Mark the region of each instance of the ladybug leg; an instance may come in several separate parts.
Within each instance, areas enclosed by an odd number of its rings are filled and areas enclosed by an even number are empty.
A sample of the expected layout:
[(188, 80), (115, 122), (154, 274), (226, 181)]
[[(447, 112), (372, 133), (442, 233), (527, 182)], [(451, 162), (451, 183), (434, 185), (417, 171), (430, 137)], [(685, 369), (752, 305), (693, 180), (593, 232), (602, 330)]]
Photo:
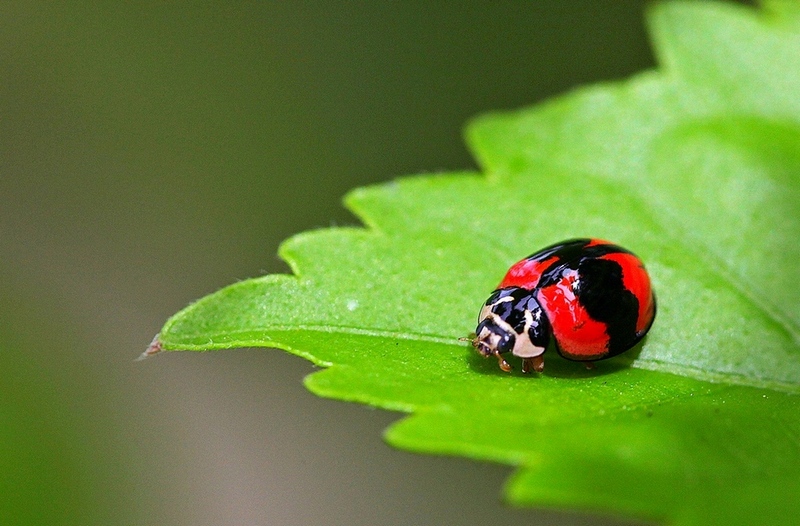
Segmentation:
[(533, 367), (536, 372), (541, 373), (544, 369), (544, 359), (542, 355), (540, 355), (533, 358), (532, 359), (533, 363)]
[(595, 368), (594, 362), (585, 362), (585, 366), (587, 370), (594, 370)]
[(528, 358), (523, 358), (522, 361), (522, 372), (526, 374), (531, 372), (532, 366), (533, 368), (532, 359)]
[(505, 361), (499, 352), (495, 353), (496, 358), (497, 357), (499, 368), (505, 372), (509, 372), (512, 370), (512, 366)]
[(522, 373), (528, 373), (532, 370), (541, 373), (544, 368), (544, 360), (542, 355), (530, 358), (523, 358), (522, 365)]

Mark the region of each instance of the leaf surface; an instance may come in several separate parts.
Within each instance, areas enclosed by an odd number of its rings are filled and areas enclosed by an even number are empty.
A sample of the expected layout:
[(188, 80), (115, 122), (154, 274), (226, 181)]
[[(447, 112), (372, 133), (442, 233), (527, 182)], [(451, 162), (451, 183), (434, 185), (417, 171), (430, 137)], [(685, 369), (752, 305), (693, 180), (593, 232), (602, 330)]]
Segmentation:
[[(466, 136), (484, 171), (411, 177), (349, 193), (345, 203), (367, 226), (305, 232), (285, 242), (280, 251), (295, 275), (273, 275), (239, 282), (197, 302), (168, 320), (157, 343), (163, 350), (198, 350), (257, 346), (282, 348), (326, 367), (305, 380), (317, 394), (411, 413), (388, 430), (387, 441), (406, 449), (492, 460), (520, 466), (505, 491), (510, 501), (521, 504), (616, 512), (678, 524), (793, 524), (800, 511), (800, 355), (800, 243), (800, 11), (789, 3), (774, 2), (762, 12), (724, 4), (679, 2), (659, 5), (649, 15), (660, 68), (625, 82), (581, 89), (556, 100), (515, 112), (482, 116), (470, 125)], [(658, 296), (659, 312), (653, 330), (639, 347), (590, 371), (549, 352), (541, 377), (506, 374), (456, 340), (473, 329), (480, 306), (512, 263), (548, 244), (571, 237), (601, 237), (628, 247), (645, 260)]]

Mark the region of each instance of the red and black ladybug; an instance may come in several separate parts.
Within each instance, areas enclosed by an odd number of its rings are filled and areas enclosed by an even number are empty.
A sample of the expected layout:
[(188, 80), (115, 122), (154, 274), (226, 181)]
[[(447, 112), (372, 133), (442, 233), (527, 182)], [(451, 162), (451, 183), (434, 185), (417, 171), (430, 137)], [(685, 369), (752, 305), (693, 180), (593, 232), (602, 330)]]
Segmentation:
[(522, 372), (542, 371), (544, 367), (543, 355), (552, 336), (558, 353), (568, 360), (588, 362), (612, 357), (629, 349), (642, 339), (652, 325), (656, 311), (656, 303), (647, 272), (639, 258), (626, 249), (600, 239), (574, 239), (555, 244), (537, 252), (512, 266), (498, 287), (489, 297), (481, 310), (472, 345), (484, 356), (496, 356), (502, 370), (508, 372), (512, 368), (501, 355), (509, 352), (522, 359)]

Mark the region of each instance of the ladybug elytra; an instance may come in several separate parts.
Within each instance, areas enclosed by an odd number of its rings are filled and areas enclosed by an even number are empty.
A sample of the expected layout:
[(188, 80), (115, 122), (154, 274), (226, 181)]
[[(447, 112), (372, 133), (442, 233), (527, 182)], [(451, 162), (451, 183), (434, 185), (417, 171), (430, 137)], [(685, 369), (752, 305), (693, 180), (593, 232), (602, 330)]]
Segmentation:
[(591, 362), (615, 356), (631, 348), (643, 338), (653, 323), (656, 311), (656, 303), (648, 274), (639, 258), (626, 249), (600, 239), (574, 239), (551, 245), (514, 264), (481, 309), (472, 344), (483, 356), (496, 356), (501, 369), (507, 372), (512, 369), (502, 356), (508, 352), (522, 359), (522, 372), (542, 371), (544, 367), (543, 355), (552, 337), (559, 354), (569, 360), (586, 362), (589, 368)]

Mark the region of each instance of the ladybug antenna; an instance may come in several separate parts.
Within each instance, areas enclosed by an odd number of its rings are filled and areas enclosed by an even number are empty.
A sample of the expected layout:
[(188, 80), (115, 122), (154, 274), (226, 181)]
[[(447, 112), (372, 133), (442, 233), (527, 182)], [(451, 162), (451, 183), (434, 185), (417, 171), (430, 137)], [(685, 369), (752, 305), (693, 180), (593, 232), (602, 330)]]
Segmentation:
[[(477, 335), (473, 332), (467, 336), (458, 338), (458, 341), (463, 342), (470, 342), (471, 346), (479, 350), (482, 342), (478, 339)], [(482, 354), (486, 354), (483, 351)]]

